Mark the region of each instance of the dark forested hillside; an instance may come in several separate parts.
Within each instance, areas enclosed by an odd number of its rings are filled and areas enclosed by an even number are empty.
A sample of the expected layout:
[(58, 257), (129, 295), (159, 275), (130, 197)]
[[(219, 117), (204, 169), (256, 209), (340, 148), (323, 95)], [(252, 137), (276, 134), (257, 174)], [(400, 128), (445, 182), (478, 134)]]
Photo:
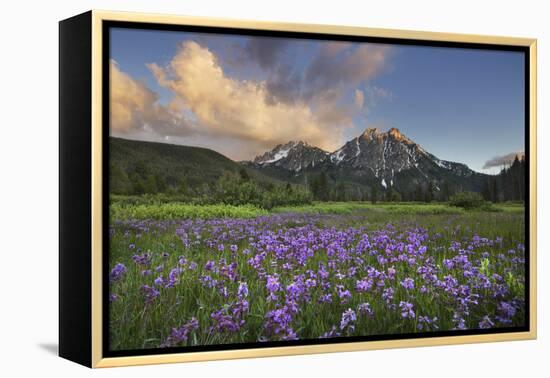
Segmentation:
[(194, 193), (202, 190), (204, 186), (209, 186), (215, 184), (225, 172), (247, 175), (258, 181), (271, 182), (276, 181), (246, 168), (215, 151), (203, 148), (148, 142), (127, 140), (111, 137), (109, 145), (110, 163), (110, 191), (114, 194), (138, 194), (163, 192)]
[(520, 159), (517, 155), (510, 167), (503, 168), (499, 174), (495, 176), (488, 176), (484, 184), (484, 187), (482, 192), (483, 196), (486, 200), (494, 202), (511, 201), (524, 201), (526, 196), (526, 172), (527, 166), (524, 156)]
[(199, 203), (222, 203), (236, 205), (251, 204), (264, 208), (270, 208), (274, 206), (303, 204), (311, 202), (311, 195), (301, 186), (278, 180), (246, 167), (212, 150), (203, 148), (110, 138), (109, 180), (110, 194), (119, 195), (152, 195), (158, 199)]

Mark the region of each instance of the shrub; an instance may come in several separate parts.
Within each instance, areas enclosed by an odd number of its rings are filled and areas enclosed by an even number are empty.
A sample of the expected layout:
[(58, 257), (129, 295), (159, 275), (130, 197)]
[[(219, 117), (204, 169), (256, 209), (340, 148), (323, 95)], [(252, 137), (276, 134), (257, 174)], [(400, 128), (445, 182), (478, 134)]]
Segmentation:
[(472, 192), (461, 192), (451, 196), (449, 204), (451, 206), (458, 207), (466, 209), (487, 209), (491, 207), (489, 203), (484, 200), (480, 193)]
[(293, 205), (302, 205), (311, 203), (311, 194), (304, 189), (297, 186), (293, 188), (291, 184), (283, 185), (279, 185), (270, 183), (264, 185), (242, 177), (231, 172), (226, 172), (220, 178), (215, 186), (213, 195), (207, 197), (203, 200), (207, 204), (209, 200), (213, 203), (219, 203), (236, 206), (250, 204), (260, 208), (269, 210), (276, 206)]

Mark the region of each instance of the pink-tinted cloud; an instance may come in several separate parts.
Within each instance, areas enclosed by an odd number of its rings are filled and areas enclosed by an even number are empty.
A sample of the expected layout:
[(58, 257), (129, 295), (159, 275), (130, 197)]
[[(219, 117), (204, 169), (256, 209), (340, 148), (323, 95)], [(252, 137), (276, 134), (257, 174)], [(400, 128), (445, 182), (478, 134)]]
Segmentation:
[[(366, 83), (382, 70), (389, 49), (381, 45), (359, 45), (333, 42), (321, 44), (319, 52), (310, 62), (307, 69), (297, 72), (291, 66), (276, 62), (286, 43), (271, 43), (272, 51), (256, 41), (245, 44), (250, 57), (269, 74), (263, 79), (238, 79), (228, 74), (213, 51), (195, 41), (187, 40), (180, 45), (168, 64), (162, 66), (154, 62), (147, 65), (160, 86), (169, 90), (173, 97), (168, 104), (160, 104), (156, 93), (121, 70), (116, 63), (111, 62), (111, 127), (114, 134), (151, 140), (170, 140), (177, 143), (203, 145), (220, 151), (231, 145), (230, 158), (247, 159), (276, 145), (291, 140), (303, 140), (327, 150), (333, 150), (340, 147), (345, 129), (353, 126), (353, 117), (362, 112), (369, 99), (359, 86)], [(347, 91), (352, 91), (352, 100), (344, 100)]]

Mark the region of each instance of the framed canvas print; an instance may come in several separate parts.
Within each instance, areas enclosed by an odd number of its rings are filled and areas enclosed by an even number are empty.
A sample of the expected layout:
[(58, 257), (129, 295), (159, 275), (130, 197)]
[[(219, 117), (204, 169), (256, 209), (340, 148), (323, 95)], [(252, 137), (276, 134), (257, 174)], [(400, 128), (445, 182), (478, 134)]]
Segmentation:
[(316, 25), (291, 24), (92, 11), (60, 22), (60, 356), (90, 367), (114, 366), (526, 339), (536, 338), (536, 40), (528, 39)]

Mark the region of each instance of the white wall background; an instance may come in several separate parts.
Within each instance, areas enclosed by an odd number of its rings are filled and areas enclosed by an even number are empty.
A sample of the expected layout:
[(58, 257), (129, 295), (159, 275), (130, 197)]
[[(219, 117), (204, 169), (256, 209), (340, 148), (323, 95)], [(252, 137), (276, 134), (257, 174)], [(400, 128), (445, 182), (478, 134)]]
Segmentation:
[[(349, 0), (302, 2), (295, 0), (258, 1), (234, 0), (177, 0), (121, 0), (53, 2), (19, 0), (3, 2), (0, 39), (0, 98), (1, 228), (0, 243), (0, 375), (4, 377), (31, 376), (117, 376), (242, 377), (341, 376), (462, 377), (466, 375), (492, 377), (549, 376), (550, 334), (546, 302), (550, 281), (547, 276), (549, 243), (545, 231), (550, 229), (548, 188), (549, 132), (546, 126), (549, 117), (550, 29), (544, 1), (482, 1), (476, 0), (446, 1), (403, 0), (355, 1)], [(535, 341), (377, 351), (126, 368), (92, 371), (56, 357), (57, 340), (58, 154), (57, 112), (58, 102), (58, 21), (91, 8), (306, 23), (319, 23), (466, 33), (536, 37), (539, 41), (539, 98), (539, 175), (539, 264), (538, 296), (539, 339)]]

